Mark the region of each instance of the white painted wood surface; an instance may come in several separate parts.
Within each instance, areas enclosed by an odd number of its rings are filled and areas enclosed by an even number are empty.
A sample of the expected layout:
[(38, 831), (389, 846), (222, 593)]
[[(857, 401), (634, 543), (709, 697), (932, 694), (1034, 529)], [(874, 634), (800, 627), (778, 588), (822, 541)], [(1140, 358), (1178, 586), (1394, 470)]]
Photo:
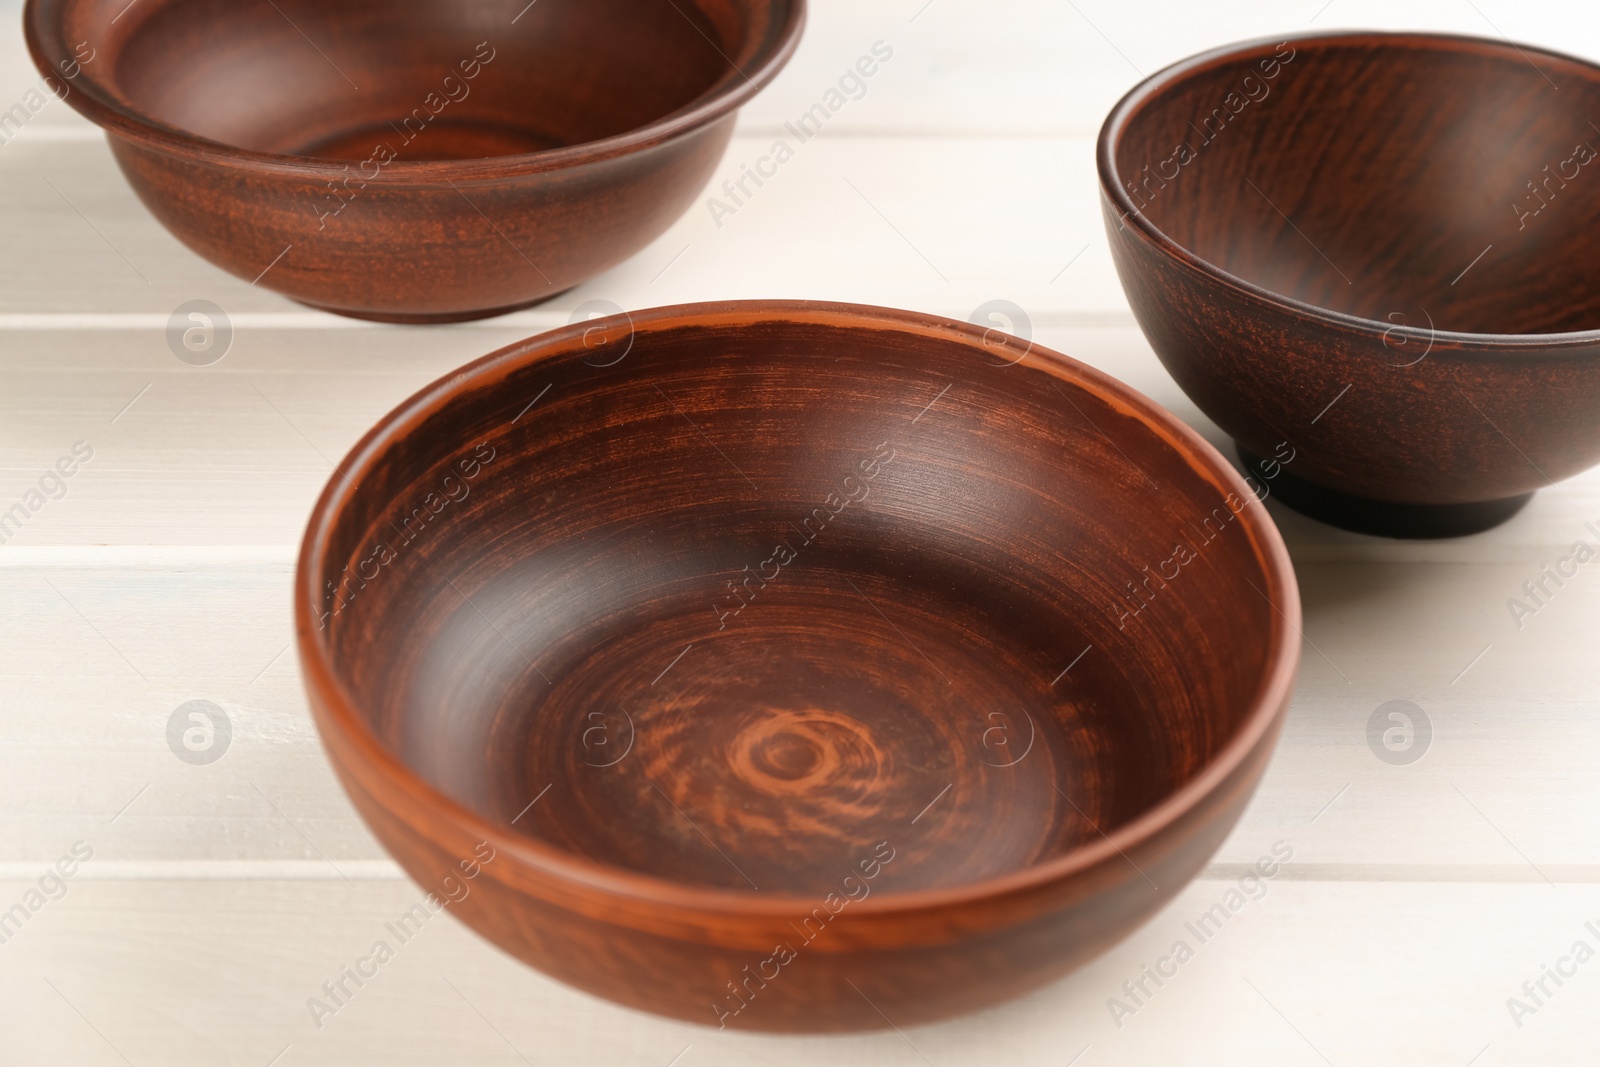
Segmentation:
[[(78, 841), (94, 854), (0, 951), (0, 1064), (720, 1064), (1045, 1064), (1239, 1063), (1572, 1064), (1600, 1062), (1600, 960), (1584, 964), (1518, 1025), (1506, 1002), (1583, 940), (1599, 950), (1600, 820), (1600, 563), (1586, 568), (1519, 630), (1505, 601), (1600, 519), (1600, 474), (1548, 489), (1516, 520), (1486, 535), (1438, 544), (1402, 544), (1343, 534), (1277, 509), (1307, 603), (1305, 663), (1282, 746), (1254, 803), (1207, 873), (1133, 938), (1064, 982), (984, 1014), (902, 1032), (827, 1038), (733, 1036), (626, 1012), (548, 981), (441, 916), (320, 1030), (304, 1003), (419, 896), (361, 825), (324, 764), (288, 646), (291, 562), (305, 516), (331, 465), (372, 421), (416, 388), (461, 362), (566, 319), (577, 303), (602, 297), (627, 307), (726, 297), (822, 297), (903, 306), (965, 318), (984, 300), (1007, 298), (1027, 310), (1035, 338), (1128, 380), (1225, 445), (1164, 372), (1134, 325), (1112, 270), (1096, 207), (1092, 145), (1102, 114), (1141, 74), (1212, 44), (1318, 26), (1433, 28), (1496, 35), (1600, 57), (1600, 18), (1591, 5), (1475, 0), (1191, 4), (1097, 0), (819, 0), (794, 64), (748, 110), (715, 184), (734, 174), (878, 39), (896, 50), (867, 91), (721, 227), (702, 205), (630, 262), (546, 307), (483, 323), (431, 329), (378, 328), (309, 311), (223, 274), (188, 253), (146, 214), (121, 179), (98, 131), (55, 102), (0, 148), (0, 509), (19, 498), (79, 440), (95, 455), (0, 553), (0, 909), (10, 908)], [(1122, 991), (1278, 840), (1295, 849), (1282, 874), (1142, 1005)], [(203, 369), (174, 360), (162, 334), (170, 311), (194, 297), (220, 303), (238, 330), (227, 358)], [(164, 735), (173, 708), (196, 697), (221, 704), (235, 728), (227, 756), (201, 768), (174, 759)], [(1391, 767), (1367, 748), (1366, 719), (1388, 699), (1415, 700), (1432, 720), (1432, 747), (1418, 763)], [(0, 109), (21, 98), (36, 78), (21, 43), (14, 0), (0, 2)], [(1138, 1010), (1114, 1021), (1110, 997)]]

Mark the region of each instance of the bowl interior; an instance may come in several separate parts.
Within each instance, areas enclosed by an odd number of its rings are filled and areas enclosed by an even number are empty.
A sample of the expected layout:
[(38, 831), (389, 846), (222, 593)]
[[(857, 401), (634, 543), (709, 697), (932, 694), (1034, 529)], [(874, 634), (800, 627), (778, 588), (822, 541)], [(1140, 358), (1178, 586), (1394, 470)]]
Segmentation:
[(368, 728), (413, 772), (482, 818), (601, 864), (699, 886), (819, 895), (888, 850), (883, 883), (907, 890), (975, 881), (1051, 859), (1126, 823), (1189, 781), (1242, 726), (1279, 647), (1258, 530), (1215, 473), (1137, 400), (1081, 385), (1083, 370), (1052, 355), (1010, 366), (964, 327), (913, 327), (866, 313), (750, 312), (671, 319), (536, 340), (468, 370), (435, 407), (379, 446), (370, 465), (312, 524), (323, 570), (301, 578), (323, 591), (318, 642)]
[(353, 0), (332, 4), (303, 0), (147, 0), (113, 59), (111, 89), (128, 107), (163, 123), (231, 146), (271, 153), (364, 161), (463, 159), (526, 153), (588, 142), (638, 128), (682, 108), (733, 72), (728, 57), (740, 53), (748, 4), (655, 0), (559, 0), (441, 3), (424, 0)]
[(1140, 213), (1183, 248), (1246, 281), (1317, 306), (1391, 324), (1463, 332), (1522, 334), (1600, 329), (1600, 293), (1591, 267), (1600, 253), (1600, 127), (1600, 76), (1587, 64), (1502, 42), (1406, 35), (1363, 34), (1292, 40), (1180, 66), (1153, 79), (1129, 112), (1112, 150), (1119, 177)]

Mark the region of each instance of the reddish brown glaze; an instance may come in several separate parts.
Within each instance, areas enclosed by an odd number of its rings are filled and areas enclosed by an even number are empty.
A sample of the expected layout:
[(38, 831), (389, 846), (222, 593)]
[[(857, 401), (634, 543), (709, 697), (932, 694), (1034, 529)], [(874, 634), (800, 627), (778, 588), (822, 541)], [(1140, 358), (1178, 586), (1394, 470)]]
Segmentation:
[(1600, 71), (1585, 62), (1506, 42), (1431, 35), (1343, 33), (1235, 46), (1188, 59), (1142, 82), (1110, 113), (1098, 143), (1102, 204), (1116, 264), (1135, 313), (1159, 356), (1189, 396), (1249, 452), (1268, 456), (1285, 439), (1298, 451), (1282, 495), (1332, 522), (1394, 534), (1462, 532), (1504, 519), (1531, 491), (1600, 461), (1600, 285), (1595, 282), (1600, 240)]
[(805, 0), (501, 0), (463, 5), (407, 0), (140, 0), (28, 0), (24, 17), (30, 50), (73, 106), (107, 129), (115, 156), (141, 200), (178, 238), (218, 266), (304, 302), (349, 315), (393, 321), (443, 321), (481, 317), (548, 298), (625, 259), (663, 232), (703, 188), (731, 136), (736, 109), (777, 73), (798, 43)]
[(914, 1023), (989, 1004), (1051, 980), (1128, 933), (1199, 871), (1239, 816), (1272, 750), (1297, 661), (1298, 596), (1285, 550), (1262, 506), (1213, 449), (1151, 401), (1067, 357), (933, 316), (835, 304), (733, 303), (659, 309), (549, 333), (500, 351), (425, 389), (384, 419), (351, 453), (315, 508), (299, 561), (295, 618), (310, 700), (333, 766), (375, 833), (420, 883), (435, 887), (486, 841), (495, 854), (454, 911), (496, 944), (564, 981), (629, 1005), (713, 1026), (825, 1031)]

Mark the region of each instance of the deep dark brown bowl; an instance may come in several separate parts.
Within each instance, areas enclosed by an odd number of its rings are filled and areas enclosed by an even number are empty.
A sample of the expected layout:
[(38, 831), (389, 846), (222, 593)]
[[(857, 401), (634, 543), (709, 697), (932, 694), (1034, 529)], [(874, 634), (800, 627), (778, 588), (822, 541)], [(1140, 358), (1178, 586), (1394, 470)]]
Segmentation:
[(492, 315), (546, 299), (622, 261), (665, 231), (704, 187), (732, 134), (736, 109), (776, 75), (798, 44), (805, 0), (345, 0), (28, 0), (23, 17), (32, 57), (70, 104), (107, 130), (114, 154), (135, 191), (158, 219), (188, 246), (220, 267), (305, 303), (352, 316), (402, 322), (452, 321)]
[(1397, 536), (1436, 536), (1481, 530), (1513, 515), (1536, 489), (1600, 462), (1600, 128), (1600, 69), (1579, 60), (1502, 41), (1420, 34), (1340, 33), (1232, 46), (1185, 60), (1143, 81), (1120, 102), (1103, 124), (1098, 154), (1103, 210), (1117, 267), (1133, 310), (1156, 352), (1185, 392), (1256, 461), (1287, 439), (1296, 454), (1275, 487), (1285, 501), (1333, 525)]
[(1147, 398), (1067, 357), (933, 316), (831, 303), (732, 303), (658, 309), (538, 336), (477, 361), (407, 400), (353, 450), (315, 508), (299, 559), (295, 613), (308, 693), (330, 760), (371, 829), (424, 887), (475, 869), (454, 912), (494, 943), (556, 977), (614, 1001), (708, 1025), (826, 1031), (910, 1024), (989, 1004), (1051, 980), (1116, 941), (1167, 901), (1208, 859), (1240, 814), (1270, 755), (1297, 666), (1299, 599), (1284, 545), (1252, 491), (1210, 446)]

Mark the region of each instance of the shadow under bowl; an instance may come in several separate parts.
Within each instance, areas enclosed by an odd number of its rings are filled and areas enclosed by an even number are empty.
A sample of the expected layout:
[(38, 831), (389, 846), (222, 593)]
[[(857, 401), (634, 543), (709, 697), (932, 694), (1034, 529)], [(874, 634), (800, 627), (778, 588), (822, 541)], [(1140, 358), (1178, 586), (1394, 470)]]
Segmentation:
[(799, 41), (805, 0), (492, 0), (464, 5), (408, 0), (140, 0), (28, 0), (23, 17), (30, 50), (52, 91), (106, 130), (117, 161), (144, 205), (181, 241), (219, 267), (304, 303), (350, 316), (399, 322), (442, 322), (484, 317), (547, 299), (626, 259), (665, 231), (701, 191), (724, 152), (739, 107), (777, 74)]
[(1299, 599), (1286, 552), (1266, 512), (1216, 451), (1147, 398), (1071, 359), (933, 316), (835, 304), (764, 302), (663, 308), (556, 331), (499, 351), (428, 387), (382, 420), (351, 453), (315, 508), (299, 559), (295, 613), (308, 693), (330, 761), (370, 827), (408, 871), (490, 941), (561, 980), (618, 1002), (704, 1024), (775, 1030), (840, 1030), (918, 1023), (992, 1003), (1047, 982), (1115, 942), (1166, 902), (1204, 865), (1239, 816), (1269, 758), (1297, 667)]
[(1392, 536), (1443, 536), (1481, 531), (1513, 515), (1536, 489), (1600, 463), (1600, 194), (1600, 129), (1600, 67), (1529, 46), (1445, 35), (1342, 32), (1230, 46), (1182, 61), (1137, 85), (1106, 118), (1098, 148), (1102, 208), (1117, 269), (1136, 317), (1158, 355), (1190, 398), (1238, 443), (1256, 478), (1271, 477), (1285, 502), (1334, 525)]

